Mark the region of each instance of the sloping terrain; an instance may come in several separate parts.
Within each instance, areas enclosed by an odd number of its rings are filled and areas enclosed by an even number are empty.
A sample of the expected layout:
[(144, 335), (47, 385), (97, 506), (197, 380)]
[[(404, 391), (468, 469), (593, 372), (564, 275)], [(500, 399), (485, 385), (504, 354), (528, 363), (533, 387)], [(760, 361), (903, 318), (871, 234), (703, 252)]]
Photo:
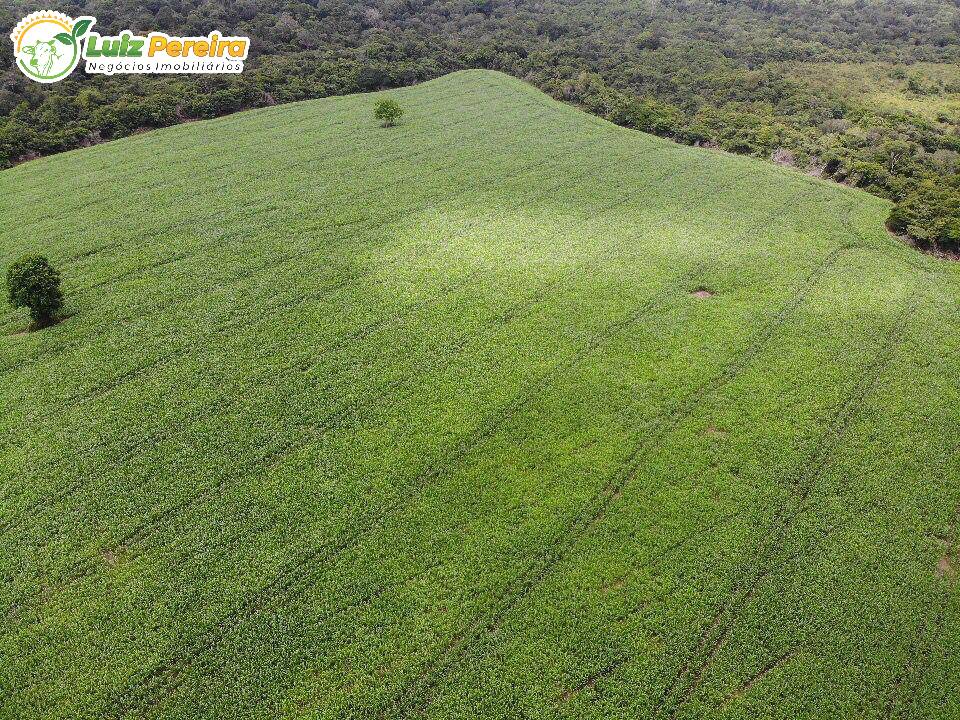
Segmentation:
[(394, 93), (407, 112), (397, 128), (376, 127), (370, 94), (281, 106), (155, 132), (30, 163), (0, 173), (0, 261), (40, 250), (63, 270), (70, 317), (50, 329), (25, 334), (26, 313), (3, 311), (0, 340), (0, 716), (7, 718), (445, 718), (956, 717), (960, 715), (959, 454), (960, 285), (954, 267), (902, 247), (883, 230), (884, 201), (756, 161), (679, 146), (591, 118), (503, 75), (472, 70)]

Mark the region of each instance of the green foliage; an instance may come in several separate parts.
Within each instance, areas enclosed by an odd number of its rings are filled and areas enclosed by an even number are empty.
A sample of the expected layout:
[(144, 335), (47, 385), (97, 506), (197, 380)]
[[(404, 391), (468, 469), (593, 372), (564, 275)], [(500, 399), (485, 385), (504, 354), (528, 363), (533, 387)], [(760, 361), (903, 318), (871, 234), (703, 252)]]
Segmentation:
[(892, 231), (909, 236), (922, 247), (955, 253), (960, 252), (960, 192), (956, 188), (946, 187), (927, 180), (911, 191), (892, 209), (888, 221), (888, 225)]
[(380, 122), (383, 127), (390, 127), (396, 125), (403, 113), (403, 109), (395, 99), (388, 97), (379, 100), (375, 103), (374, 110), (374, 117)]
[(6, 278), (9, 302), (15, 308), (28, 308), (32, 319), (37, 326), (41, 327), (50, 323), (55, 315), (63, 306), (63, 299), (60, 274), (45, 257), (38, 255), (28, 255), (13, 263), (8, 269)]
[(613, 108), (606, 114), (607, 118), (619, 125), (662, 136), (682, 138), (685, 134), (686, 121), (681, 111), (676, 107), (647, 98), (641, 99), (627, 95), (621, 94)]
[[(960, 424), (960, 268), (919, 255), (885, 232), (886, 201), (762, 162), (678, 145), (599, 121), (500, 73), (470, 70), (394, 93), (408, 112), (401, 132), (382, 132), (370, 118), (372, 97), (353, 96), (293, 104), (60, 155), (0, 172), (0, 256), (12, 258), (53, 237), (79, 315), (50, 336), (0, 337), (0, 656), (0, 716), (20, 720), (91, 718), (430, 720), (721, 718), (957, 718), (960, 632), (956, 546), (946, 541), (957, 522), (956, 429)], [(749, 143), (767, 142), (752, 122)]]
[(858, 187), (876, 192), (882, 192), (884, 187), (888, 184), (891, 175), (884, 166), (876, 162), (858, 161), (850, 162), (848, 173), (844, 179)]
[[(888, 3), (774, 3), (668, 0), (642, 6), (585, 0), (572, 4), (551, 0), (532, 6), (501, 0), (447, 0), (413, 5), (377, 0), (358, 6), (339, 2), (185, 0), (177, 3), (143, 3), (121, 0), (107, 14), (96, 0), (81, 0), (75, 11), (97, 15), (99, 27), (117, 32), (126, 26), (200, 35), (215, 27), (257, 37), (256, 53), (241, 76), (131, 77), (91, 78), (78, 73), (65, 82), (41, 89), (20, 76), (9, 55), (0, 57), (6, 90), (0, 90), (0, 166), (176, 123), (289, 101), (408, 86), (465, 67), (495, 68), (528, 80), (542, 89), (619, 124), (685, 142), (763, 158), (788, 158), (798, 169), (821, 172), (889, 199), (899, 199), (926, 180), (948, 180), (954, 171), (932, 157), (940, 150), (960, 151), (956, 103), (946, 96), (960, 88), (958, 73), (960, 10), (948, 0), (892, 0)], [(35, 6), (16, 0), (7, 11), (8, 26)], [(889, 85), (897, 86), (898, 103), (876, 105), (868, 96), (889, 94)], [(908, 143), (913, 149), (905, 158), (884, 153), (890, 143)]]
[[(89, 77), (77, 72), (67, 81), (43, 89), (20, 76), (8, 55), (0, 57), (5, 90), (0, 90), (0, 168), (51, 153), (122, 137), (147, 129), (290, 101), (407, 86), (466, 67), (494, 68), (521, 77), (552, 94), (619, 124), (684, 142), (762, 158), (787, 158), (799, 169), (820, 173), (892, 200), (900, 200), (927, 180), (948, 184), (957, 170), (937, 152), (960, 151), (960, 78), (959, 8), (948, 0), (892, 0), (888, 3), (774, 3), (670, 0), (639, 6), (615, 2), (546, 0), (535, 7), (503, 0), (446, 0), (414, 5), (374, 0), (361, 7), (339, 2), (185, 0), (175, 3), (114, 2), (108, 14), (96, 0), (81, 0), (70, 12), (96, 15), (101, 30), (158, 29), (201, 35), (214, 27), (257, 37), (256, 53), (241, 76)], [(15, 0), (1, 15), (10, 26), (35, 7), (24, 0)], [(925, 234), (938, 234), (938, 220), (928, 218), (909, 225)], [(899, 144), (911, 146), (907, 155), (887, 152)], [(872, 96), (896, 98), (879, 104)], [(77, 24), (78, 38), (89, 29)]]

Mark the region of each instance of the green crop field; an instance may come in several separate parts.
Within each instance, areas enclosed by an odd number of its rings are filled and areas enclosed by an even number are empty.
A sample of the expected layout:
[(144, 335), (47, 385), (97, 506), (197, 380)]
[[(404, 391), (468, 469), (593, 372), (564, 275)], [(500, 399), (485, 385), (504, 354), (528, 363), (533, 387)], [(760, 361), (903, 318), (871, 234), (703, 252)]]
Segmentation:
[(960, 277), (956, 266), (919, 254), (887, 234), (885, 201), (761, 162), (673, 144), (600, 121), (501, 74), (471, 70), (393, 93), (406, 111), (399, 126), (381, 129), (371, 116), (376, 94), (273, 107), (169, 129), (31, 162), (0, 173), (0, 257), (4, 268), (24, 252), (43, 252), (63, 271), (67, 319), (31, 333), (24, 310), (0, 313), (0, 718), (955, 718), (960, 716), (960, 526)]

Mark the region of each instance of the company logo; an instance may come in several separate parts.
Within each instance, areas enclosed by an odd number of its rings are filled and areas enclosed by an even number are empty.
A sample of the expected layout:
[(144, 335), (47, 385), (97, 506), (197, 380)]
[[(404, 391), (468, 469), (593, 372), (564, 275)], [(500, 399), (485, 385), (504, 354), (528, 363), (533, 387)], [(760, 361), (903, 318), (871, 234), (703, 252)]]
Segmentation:
[(34, 12), (22, 20), (11, 33), (17, 65), (26, 76), (41, 83), (51, 83), (63, 79), (75, 69), (81, 57), (81, 40), (95, 21), (93, 17), (80, 17), (75, 20), (59, 12)]
[(89, 74), (216, 73), (242, 73), (250, 45), (249, 37), (224, 36), (216, 30), (203, 37), (171, 36), (161, 32), (152, 32), (144, 37), (125, 30), (117, 36), (102, 36), (90, 30), (96, 21), (94, 17), (71, 18), (58, 11), (34, 12), (22, 20), (11, 34), (17, 65), (26, 76), (38, 82), (51, 83), (67, 77), (83, 59), (85, 72)]

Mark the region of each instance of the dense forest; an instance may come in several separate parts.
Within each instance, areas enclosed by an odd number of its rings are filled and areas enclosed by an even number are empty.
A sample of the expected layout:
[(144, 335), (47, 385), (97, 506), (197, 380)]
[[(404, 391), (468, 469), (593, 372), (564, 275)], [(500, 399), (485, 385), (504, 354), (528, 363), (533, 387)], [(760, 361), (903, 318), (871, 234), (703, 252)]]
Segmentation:
[[(960, 58), (960, 8), (952, 0), (854, 0), (848, 3), (801, 0), (651, 0), (647, 2), (537, 0), (370, 0), (364, 3), (335, 0), (176, 0), (172, 2), (92, 0), (58, 6), (64, 13), (95, 15), (99, 32), (164, 30), (200, 36), (213, 29), (253, 38), (248, 70), (239, 76), (87, 76), (80, 72), (53, 87), (31, 83), (14, 68), (9, 51), (0, 57), (0, 164), (7, 166), (42, 155), (87, 145), (153, 128), (275, 103), (413, 84), (459, 69), (477, 67), (503, 70), (614, 122), (688, 143), (765, 158), (860, 187), (896, 202), (889, 226), (921, 247), (939, 252), (960, 253), (960, 115), (950, 103), (934, 113), (879, 106), (865, 98), (810, 80), (809, 64), (882, 63), (889, 81), (902, 85), (904, 96), (922, 103), (960, 94), (960, 73), (933, 75), (914, 70), (918, 63), (956, 63)], [(2, 26), (10, 28), (35, 5), (15, 0), (0, 11)]]

